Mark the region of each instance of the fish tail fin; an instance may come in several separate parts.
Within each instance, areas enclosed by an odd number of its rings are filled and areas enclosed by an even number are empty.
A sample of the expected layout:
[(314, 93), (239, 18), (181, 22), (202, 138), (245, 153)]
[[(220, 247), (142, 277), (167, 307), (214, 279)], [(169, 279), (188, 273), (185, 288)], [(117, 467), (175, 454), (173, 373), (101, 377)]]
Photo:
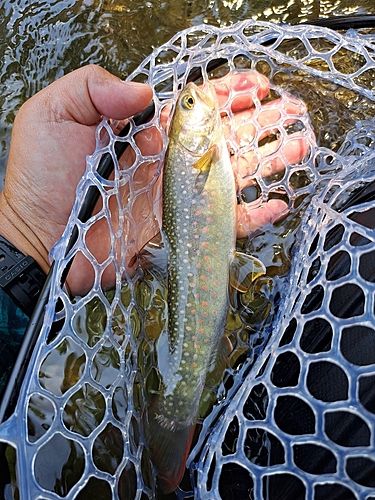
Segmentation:
[(153, 410), (154, 404), (149, 408), (148, 419), (145, 428), (145, 432), (151, 455), (151, 460), (158, 472), (158, 484), (162, 493), (167, 494), (172, 492), (176, 489), (183, 477), (186, 466), (186, 462), (190, 449), (193, 438), (195, 426), (195, 422), (185, 427), (169, 428), (166, 423), (159, 420)]

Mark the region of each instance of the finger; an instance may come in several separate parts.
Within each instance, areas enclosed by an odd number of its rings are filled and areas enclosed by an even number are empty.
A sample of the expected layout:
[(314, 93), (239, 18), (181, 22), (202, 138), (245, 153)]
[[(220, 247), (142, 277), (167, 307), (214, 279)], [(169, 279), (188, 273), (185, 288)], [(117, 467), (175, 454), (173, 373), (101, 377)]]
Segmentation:
[[(209, 80), (214, 86), (218, 99), (220, 108), (224, 107), (227, 103), (231, 92), (239, 95), (237, 95), (231, 104), (231, 108), (234, 113), (250, 108), (254, 103), (254, 95), (261, 101), (269, 93), (269, 80), (263, 75), (254, 70), (250, 70), (233, 74), (229, 73), (222, 78)], [(167, 121), (172, 108), (172, 105), (166, 105), (163, 109), (160, 115), (160, 121), (163, 128), (166, 128)]]
[(170, 114), (172, 110), (172, 105), (168, 104), (162, 108), (162, 110), (160, 114), (160, 123), (163, 129), (166, 130), (167, 126), (168, 119)]
[(237, 94), (231, 103), (231, 109), (233, 113), (249, 108), (254, 105), (254, 100), (257, 99), (260, 101), (265, 98), (269, 91), (269, 80), (263, 75), (254, 70), (244, 71), (245, 72), (229, 73), (221, 78), (212, 80), (214, 87), (218, 97), (220, 107), (226, 106), (232, 93)]
[(135, 150), (130, 144), (118, 161), (122, 169), (126, 169), (134, 164), (137, 158), (137, 149), (138, 151), (138, 159), (140, 163), (145, 157), (158, 155), (161, 151), (163, 146), (163, 140), (160, 132), (157, 127), (151, 126), (143, 129), (134, 136), (135, 143), (137, 147)]
[[(304, 136), (299, 133), (290, 135), (287, 139), (279, 139), (273, 142), (267, 144), (258, 149), (263, 157), (271, 156), (270, 161), (267, 161), (262, 167), (261, 173), (263, 177), (267, 177), (285, 170), (288, 166), (297, 164), (304, 160), (310, 150), (310, 145)], [(277, 154), (273, 154), (276, 152), (277, 150)]]
[(131, 196), (132, 201), (125, 213), (126, 236), (127, 244), (125, 254), (125, 260), (127, 267), (133, 260), (132, 268), (128, 267), (127, 271), (130, 275), (134, 274), (138, 261), (134, 258), (155, 235), (159, 229), (157, 221), (158, 215), (161, 211), (161, 197), (156, 195), (160, 188), (161, 176), (156, 175), (160, 163), (152, 158), (160, 153), (163, 146), (163, 141), (160, 131), (154, 126), (144, 129), (134, 136), (135, 142), (141, 156), (140, 158), (134, 149), (129, 147), (119, 161), (121, 169), (126, 172), (130, 168), (131, 182), (125, 182), (121, 189), (121, 197), (124, 208)]
[(236, 113), (230, 120), (227, 116), (223, 118), (224, 128), (224, 132), (227, 138), (233, 131), (235, 139), (240, 146), (245, 142), (249, 145), (249, 138), (254, 138), (257, 130), (261, 131), (258, 141), (269, 135), (278, 131), (278, 126), (285, 128), (294, 123), (302, 116), (306, 113), (306, 107), (302, 102), (292, 98), (286, 99), (278, 99), (262, 105), (259, 112), (255, 115), (255, 109), (246, 110)]
[[(122, 184), (121, 190), (123, 198), (126, 199), (130, 196), (130, 189), (129, 182), (131, 179), (132, 187), (132, 192), (136, 192), (147, 187), (147, 186), (156, 172), (157, 164), (158, 163), (149, 158), (160, 154), (163, 146), (163, 141), (160, 132), (156, 127), (152, 126), (144, 129), (137, 133), (134, 138), (138, 150), (134, 150), (130, 143), (118, 160), (120, 171), (126, 171), (133, 166), (137, 168), (133, 171), (129, 172), (129, 177), (124, 176), (124, 180)], [(100, 210), (102, 205), (98, 203), (94, 213), (96, 213)], [(113, 171), (109, 179), (113, 180), (114, 175)], [(138, 157), (137, 165), (135, 164)]]
[(255, 136), (256, 128), (253, 122), (254, 108), (249, 110), (243, 111), (237, 113), (232, 117), (224, 116), (222, 119), (224, 135), (227, 140), (230, 140), (232, 147), (236, 150), (241, 147), (251, 144)]
[(259, 113), (256, 118), (256, 121), (260, 128), (261, 128), (272, 127), (274, 127), (270, 129), (274, 131), (281, 126), (284, 128), (294, 123), (302, 116), (306, 113), (306, 109), (304, 105), (300, 105), (296, 102), (276, 100), (263, 105)]
[(285, 97), (276, 99), (266, 103), (262, 104), (262, 110), (259, 114), (260, 119), (259, 122), (261, 126), (265, 126), (269, 124), (275, 123), (279, 118), (274, 117), (278, 115), (272, 116), (271, 114), (271, 119), (267, 121), (267, 111), (278, 111), (280, 118), (282, 114), (285, 115), (292, 115), (303, 116), (307, 111), (306, 105), (301, 101), (291, 96), (285, 96)]
[(300, 133), (291, 134), (288, 138), (278, 139), (241, 155), (232, 157), (232, 166), (237, 179), (237, 185), (240, 190), (254, 183), (253, 177), (259, 165), (262, 165), (261, 172), (262, 177), (267, 178), (284, 170), (289, 166), (301, 163), (306, 157), (310, 150), (310, 145), (307, 139)]
[(98, 66), (90, 65), (81, 68), (66, 75), (41, 91), (37, 96), (47, 104), (55, 121), (56, 117), (61, 121), (70, 120), (85, 125), (95, 125), (102, 115), (117, 119), (123, 119), (133, 115), (145, 108), (150, 102), (152, 98), (152, 90), (148, 85), (132, 82), (125, 82)]
[(259, 205), (259, 202), (245, 203), (238, 205), (237, 210), (237, 237), (242, 238), (247, 237), (254, 232), (270, 223), (272, 223), (284, 216), (287, 212), (287, 205), (284, 201), (276, 199), (272, 199)]

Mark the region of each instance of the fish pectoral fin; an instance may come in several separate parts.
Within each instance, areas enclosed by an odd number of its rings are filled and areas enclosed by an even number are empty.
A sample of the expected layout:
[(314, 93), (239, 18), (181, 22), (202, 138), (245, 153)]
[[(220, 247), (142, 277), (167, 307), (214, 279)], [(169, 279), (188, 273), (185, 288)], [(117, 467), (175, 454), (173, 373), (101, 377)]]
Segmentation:
[(244, 293), (249, 290), (252, 282), (260, 276), (266, 274), (266, 269), (263, 263), (255, 257), (239, 252), (235, 252), (233, 260), (230, 266), (230, 275), (229, 280), (231, 286), (239, 291), (239, 292)]
[(200, 159), (192, 165), (195, 169), (199, 170), (202, 172), (208, 172), (211, 168), (211, 166), (219, 160), (219, 148), (216, 144), (212, 146), (200, 157)]
[(206, 378), (205, 382), (206, 386), (213, 387), (218, 386), (222, 380), (223, 374), (229, 363), (229, 357), (233, 350), (233, 346), (226, 333), (224, 332), (221, 337), (216, 350), (213, 355), (209, 362), (209, 367)]

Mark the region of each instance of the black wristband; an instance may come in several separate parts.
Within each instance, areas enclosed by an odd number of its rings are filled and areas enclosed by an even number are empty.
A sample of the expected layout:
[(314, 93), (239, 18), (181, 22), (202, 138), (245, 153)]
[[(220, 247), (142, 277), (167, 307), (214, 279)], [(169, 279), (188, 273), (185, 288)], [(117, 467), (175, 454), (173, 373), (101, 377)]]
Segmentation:
[(0, 236), (0, 286), (12, 299), (15, 303), (24, 313), (30, 317), (34, 309), (46, 279), (46, 276), (37, 263), (32, 257), (24, 255), (6, 239)]

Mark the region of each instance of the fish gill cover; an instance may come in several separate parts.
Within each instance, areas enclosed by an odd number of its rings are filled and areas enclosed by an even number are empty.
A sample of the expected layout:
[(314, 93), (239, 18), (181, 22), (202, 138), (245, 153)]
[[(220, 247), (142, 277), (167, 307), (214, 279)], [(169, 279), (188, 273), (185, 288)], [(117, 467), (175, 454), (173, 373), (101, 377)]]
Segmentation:
[[(78, 186), (76, 200), (66, 230), (51, 254), (56, 264), (43, 327), (25, 378), (15, 412), (0, 428), (0, 440), (10, 444), (7, 454), (12, 476), (8, 497), (27, 499), (91, 498), (129, 500), (162, 497), (143, 428), (143, 415), (160, 389), (156, 343), (167, 321), (166, 284), (159, 270), (141, 266), (132, 274), (128, 263), (143, 262), (142, 249), (160, 220), (160, 175), (168, 140), (160, 119), (162, 110), (173, 103), (192, 69), (201, 67), (204, 81), (256, 70), (270, 80), (270, 99), (278, 99), (279, 116), (269, 128), (268, 141), (260, 134), (262, 105), (257, 86), (250, 93), (253, 101), (252, 134), (237, 142), (239, 126), (231, 110), (242, 90), (232, 92), (220, 111), (226, 114), (227, 138), (233, 162), (257, 160), (249, 164), (253, 189), (243, 193), (242, 206), (247, 211), (267, 206), (267, 201), (276, 200), (281, 211), (275, 222), (238, 241), (238, 248), (260, 259), (268, 270), (246, 294), (233, 291), (225, 329), (230, 344), (208, 376), (201, 402), (195, 445), (188, 460), (192, 489), (185, 477), (176, 494), (178, 498), (329, 499), (373, 499), (375, 488), (375, 441), (374, 220), (372, 196), (358, 196), (354, 204), (347, 200), (375, 181), (375, 150), (374, 39), (370, 34), (351, 31), (341, 35), (324, 28), (279, 26), (262, 22), (245, 21), (227, 28), (196, 27), (183, 31), (150, 55), (128, 79), (147, 82), (154, 88), (155, 115), (147, 124), (136, 125), (131, 121), (130, 132), (122, 138), (117, 135), (120, 125), (104, 119), (98, 127), (95, 153), (87, 159), (87, 171)], [(65, 268), (75, 253), (88, 268), (88, 292), (72, 299), (60, 283)], [(82, 201), (91, 185), (100, 193), (101, 205), (86, 224), (77, 219)], [(97, 225), (104, 227), (112, 243), (98, 261), (90, 250), (90, 234)], [(284, 145), (303, 136), (307, 146), (303, 159), (291, 165)], [(97, 174), (98, 163), (107, 152), (115, 164), (113, 177), (107, 181)], [(79, 228), (79, 238), (68, 256), (64, 255), (73, 227)], [(304, 102), (292, 117), (285, 110), (295, 97)], [(148, 148), (144, 133), (160, 138), (158, 149)], [(130, 145), (120, 160), (116, 160), (115, 145), (120, 142)], [(208, 63), (218, 57), (227, 63), (212, 72), (207, 71)], [(116, 277), (116, 286), (108, 290), (108, 283)]]

